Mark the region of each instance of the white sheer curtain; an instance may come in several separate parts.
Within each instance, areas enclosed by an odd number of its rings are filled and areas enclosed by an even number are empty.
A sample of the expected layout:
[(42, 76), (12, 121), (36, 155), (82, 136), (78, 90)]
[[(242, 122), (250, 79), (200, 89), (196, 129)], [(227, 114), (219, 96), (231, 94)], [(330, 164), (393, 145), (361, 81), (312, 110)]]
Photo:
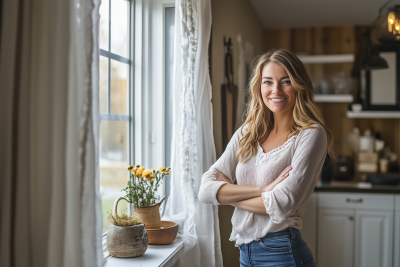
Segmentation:
[(0, 267), (55, 267), (103, 266), (104, 261), (102, 255), (101, 243), (102, 227), (101, 204), (99, 194), (97, 149), (99, 126), (98, 103), (98, 16), (99, 0), (77, 0), (65, 1), (43, 0), (15, 0), (3, 2), (3, 9), (0, 63), (0, 213), (1, 220), (0, 231)]
[(211, 0), (176, 0), (175, 30), (174, 88), (173, 97), (174, 106), (173, 115), (172, 167), (173, 171), (171, 182), (171, 193), (166, 206), (165, 218), (179, 223), (184, 241), (184, 247), (178, 266), (222, 266), (222, 256), (221, 252), (218, 213), (217, 207), (198, 202), (198, 195), (202, 174), (215, 162), (216, 158), (213, 135), (212, 123), (211, 84), (209, 75), (208, 56), (208, 51), (211, 29)]

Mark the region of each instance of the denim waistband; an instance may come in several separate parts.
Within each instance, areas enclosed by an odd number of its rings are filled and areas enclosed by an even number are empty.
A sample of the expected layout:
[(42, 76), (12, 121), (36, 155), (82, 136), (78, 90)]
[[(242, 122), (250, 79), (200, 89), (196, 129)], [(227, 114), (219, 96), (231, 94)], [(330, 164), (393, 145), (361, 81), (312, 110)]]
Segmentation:
[(300, 234), (300, 230), (295, 228), (287, 228), (285, 229), (277, 232), (273, 232), (269, 233), (262, 238), (260, 239), (265, 241), (266, 240), (283, 238), (287, 237), (294, 238), (299, 234)]

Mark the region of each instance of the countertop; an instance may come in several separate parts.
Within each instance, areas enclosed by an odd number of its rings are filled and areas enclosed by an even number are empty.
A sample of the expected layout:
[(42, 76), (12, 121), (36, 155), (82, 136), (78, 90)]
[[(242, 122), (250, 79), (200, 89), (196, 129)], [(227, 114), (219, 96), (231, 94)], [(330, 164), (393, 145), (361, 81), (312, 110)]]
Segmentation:
[(332, 182), (328, 184), (318, 183), (315, 188), (313, 192), (342, 192), (365, 193), (379, 193), (396, 194), (400, 194), (400, 185), (394, 186), (382, 186), (372, 185), (371, 183), (350, 181), (346, 182), (330, 181)]

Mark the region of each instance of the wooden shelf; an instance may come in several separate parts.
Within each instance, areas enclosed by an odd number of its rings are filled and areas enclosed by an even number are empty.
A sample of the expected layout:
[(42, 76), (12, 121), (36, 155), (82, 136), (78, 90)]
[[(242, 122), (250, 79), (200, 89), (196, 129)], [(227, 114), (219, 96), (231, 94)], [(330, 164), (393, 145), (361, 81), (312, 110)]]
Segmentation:
[(315, 102), (324, 103), (349, 103), (353, 102), (353, 96), (349, 94), (331, 94), (327, 95), (321, 94), (316, 94), (315, 97)]
[(355, 58), (353, 54), (339, 54), (335, 55), (298, 55), (298, 58), (305, 64), (318, 64), (337, 63), (349, 63), (354, 62)]
[(350, 118), (372, 118), (391, 119), (400, 119), (400, 111), (363, 111), (359, 112), (347, 111), (347, 117)]

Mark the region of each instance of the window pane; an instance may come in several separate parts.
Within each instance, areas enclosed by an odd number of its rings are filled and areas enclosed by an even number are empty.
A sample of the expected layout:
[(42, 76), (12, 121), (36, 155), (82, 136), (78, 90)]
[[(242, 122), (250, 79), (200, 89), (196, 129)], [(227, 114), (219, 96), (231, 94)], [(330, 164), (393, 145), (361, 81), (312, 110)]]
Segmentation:
[(100, 27), (99, 31), (100, 39), (99, 38), (100, 44), (100, 48), (109, 51), (109, 0), (103, 0), (100, 6), (100, 11), (99, 9), (100, 16), (100, 20), (99, 27)]
[(111, 103), (111, 114), (128, 114), (128, 92), (127, 88), (128, 84), (128, 77), (129, 65), (111, 59), (111, 76), (110, 74), (111, 82), (110, 86), (111, 88), (111, 93), (110, 97)]
[[(121, 189), (126, 188), (128, 177), (127, 165), (128, 167), (128, 135), (129, 123), (126, 121), (101, 121), (100, 128), (100, 178), (100, 190), (102, 199), (103, 217), (103, 230), (107, 230), (110, 225), (107, 220), (108, 212), (110, 212), (113, 206), (114, 201), (117, 197), (124, 196), (124, 192), (121, 192)], [(119, 207), (126, 209), (127, 207), (124, 201), (120, 201)]]
[[(174, 44), (175, 20), (175, 7), (166, 7), (165, 10), (165, 161), (166, 167), (170, 166), (171, 162), (171, 150), (172, 136), (173, 114), (173, 86)], [(165, 180), (165, 194), (168, 199), (170, 192), (170, 176), (167, 176)]]
[(128, 42), (129, 44), (128, 37), (128, 27), (129, 19), (128, 21), (129, 9), (129, 2), (125, 0), (112, 0), (111, 3), (111, 52), (118, 55), (128, 58)]
[(108, 59), (102, 56), (100, 56), (100, 60), (99, 65), (100, 68), (99, 73), (99, 87), (100, 109), (100, 113), (108, 113)]

